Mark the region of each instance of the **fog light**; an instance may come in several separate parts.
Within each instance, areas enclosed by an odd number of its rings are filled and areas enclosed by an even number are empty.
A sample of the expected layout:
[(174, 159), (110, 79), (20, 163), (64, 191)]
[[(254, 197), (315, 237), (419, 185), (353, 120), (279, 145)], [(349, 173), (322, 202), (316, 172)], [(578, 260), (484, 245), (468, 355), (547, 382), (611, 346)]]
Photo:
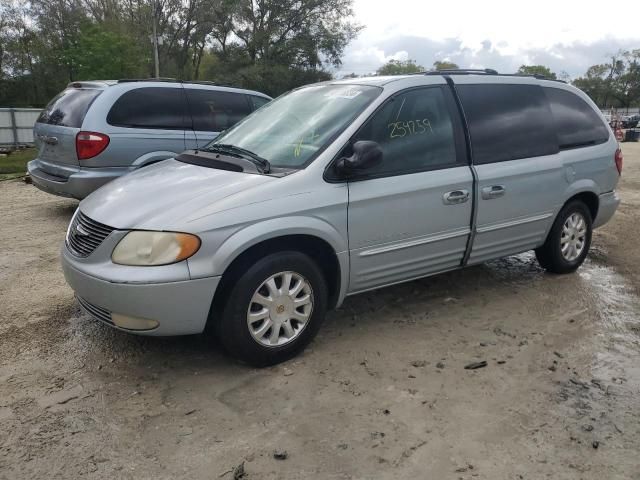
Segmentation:
[(160, 324), (156, 320), (134, 317), (115, 313), (111, 313), (111, 318), (114, 324), (119, 327), (124, 329), (133, 330), (150, 330), (155, 328)]

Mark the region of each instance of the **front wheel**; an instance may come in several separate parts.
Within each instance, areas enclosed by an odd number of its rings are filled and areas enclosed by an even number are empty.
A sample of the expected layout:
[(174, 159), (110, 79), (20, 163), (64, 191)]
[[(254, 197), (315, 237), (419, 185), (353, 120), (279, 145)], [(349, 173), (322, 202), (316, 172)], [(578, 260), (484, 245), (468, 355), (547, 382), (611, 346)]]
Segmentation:
[(300, 352), (315, 336), (325, 316), (327, 305), (327, 289), (324, 276), (314, 261), (306, 255), (292, 251), (271, 254), (257, 261), (243, 273), (232, 288), (216, 325), (217, 336), (223, 346), (231, 355), (256, 366), (267, 366), (285, 361)]
[(583, 263), (589, 250), (592, 236), (592, 219), (590, 211), (584, 203), (578, 200), (573, 200), (562, 208), (555, 221), (544, 245), (535, 250), (536, 256), (541, 266), (550, 272), (561, 274), (573, 272)]

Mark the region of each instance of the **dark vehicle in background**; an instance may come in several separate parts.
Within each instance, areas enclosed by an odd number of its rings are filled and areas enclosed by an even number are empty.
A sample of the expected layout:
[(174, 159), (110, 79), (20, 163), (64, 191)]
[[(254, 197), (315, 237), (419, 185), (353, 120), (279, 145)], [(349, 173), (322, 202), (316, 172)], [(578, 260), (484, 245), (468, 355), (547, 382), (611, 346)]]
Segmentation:
[(38, 157), (28, 164), (28, 170), (34, 185), (48, 193), (81, 199), (111, 180), (136, 169), (175, 156), (184, 150), (202, 147), (252, 112), (272, 99), (258, 92), (204, 83), (154, 80), (135, 80), (73, 82), (47, 105), (34, 125), (34, 140), (38, 149)]
[(640, 122), (640, 114), (636, 114), (634, 115), (630, 115), (622, 118), (622, 128), (628, 129), (631, 128), (636, 128)]

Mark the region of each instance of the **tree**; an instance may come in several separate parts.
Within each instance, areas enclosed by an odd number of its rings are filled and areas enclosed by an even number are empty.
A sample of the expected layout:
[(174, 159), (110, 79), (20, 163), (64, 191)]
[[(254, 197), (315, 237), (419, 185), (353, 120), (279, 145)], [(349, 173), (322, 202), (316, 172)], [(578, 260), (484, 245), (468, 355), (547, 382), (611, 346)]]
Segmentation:
[(362, 28), (353, 21), (353, 0), (29, 0), (1, 0), (0, 5), (0, 105), (44, 105), (70, 81), (104, 78), (148, 77), (154, 74), (151, 39), (154, 16), (158, 35), (163, 40), (159, 46), (160, 76), (184, 79), (212, 80), (255, 89), (275, 96), (299, 85), (331, 78), (329, 68), (339, 67), (345, 47)]
[(516, 73), (523, 75), (529, 75), (533, 76), (536, 75), (551, 79), (557, 79), (557, 75), (547, 67), (542, 65), (522, 65)]
[(585, 92), (600, 108), (621, 107), (629, 107), (633, 105), (640, 105), (640, 48), (632, 51), (622, 51), (612, 55), (609, 62), (591, 66), (583, 76), (574, 80), (573, 84)]
[(420, 65), (416, 64), (415, 60), (408, 60), (403, 61), (401, 60), (391, 60), (377, 70), (376, 74), (382, 76), (391, 75), (400, 75), (416, 73), (424, 71), (424, 67)]
[(446, 61), (435, 61), (433, 64), (433, 68), (436, 70), (453, 70), (460, 69), (458, 65), (452, 62)]

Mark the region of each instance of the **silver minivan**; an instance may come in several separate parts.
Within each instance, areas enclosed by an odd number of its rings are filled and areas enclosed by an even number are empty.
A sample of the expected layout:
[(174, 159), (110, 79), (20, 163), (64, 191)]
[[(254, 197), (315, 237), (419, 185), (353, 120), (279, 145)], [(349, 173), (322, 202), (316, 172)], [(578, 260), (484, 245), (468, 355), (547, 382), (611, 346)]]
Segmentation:
[(364, 78), (334, 81), (299, 88), (264, 106), (206, 145), (116, 180), (82, 201), (70, 224), (62, 253), (63, 270), (81, 305), (95, 318), (118, 329), (149, 335), (183, 335), (212, 330), (229, 353), (254, 365), (272, 364), (290, 358), (307, 345), (319, 329), (326, 311), (341, 304), (346, 296), (534, 249), (540, 264), (551, 273), (575, 272), (588, 254), (593, 229), (610, 220), (620, 202), (615, 190), (623, 164), (618, 145), (600, 112), (584, 93), (562, 82), (483, 71), (454, 71), (405, 76)]
[(44, 108), (34, 127), (34, 140), (38, 149), (37, 158), (28, 164), (28, 171), (35, 186), (50, 193), (81, 199), (109, 181), (138, 168), (175, 156), (182, 151), (206, 145), (222, 131), (227, 129), (271, 99), (263, 93), (221, 86), (205, 82), (183, 82), (157, 79), (79, 82), (72, 82)]

